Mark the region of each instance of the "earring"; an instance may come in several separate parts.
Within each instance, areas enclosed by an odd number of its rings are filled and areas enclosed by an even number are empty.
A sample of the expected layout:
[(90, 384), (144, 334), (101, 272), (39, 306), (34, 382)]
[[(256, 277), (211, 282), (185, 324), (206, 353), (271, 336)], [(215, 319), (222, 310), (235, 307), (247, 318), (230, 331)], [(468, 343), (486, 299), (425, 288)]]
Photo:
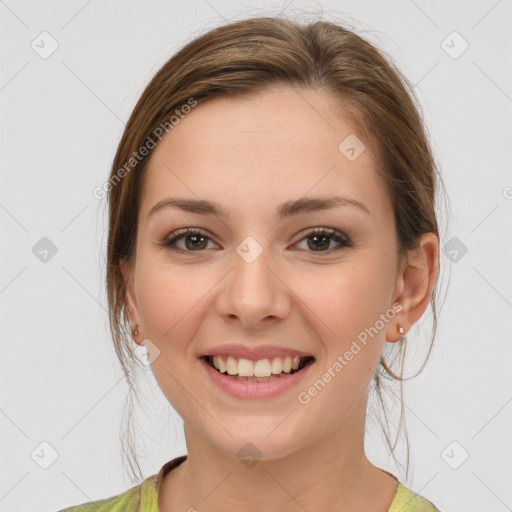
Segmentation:
[(134, 330), (132, 330), (132, 335), (134, 336), (138, 336), (139, 332), (138, 330), (138, 326), (137, 324)]
[(404, 332), (404, 331), (403, 327), (402, 327), (398, 325), (397, 324), (397, 329), (398, 333), (403, 334)]

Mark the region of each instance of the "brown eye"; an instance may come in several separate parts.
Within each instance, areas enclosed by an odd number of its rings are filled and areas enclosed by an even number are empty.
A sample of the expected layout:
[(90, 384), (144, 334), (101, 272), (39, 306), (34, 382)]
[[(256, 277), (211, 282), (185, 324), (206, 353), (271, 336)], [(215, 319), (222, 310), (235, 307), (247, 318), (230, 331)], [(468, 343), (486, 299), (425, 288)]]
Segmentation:
[[(312, 235), (308, 237), (308, 239), (308, 247), (314, 250), (319, 249), (323, 250), (324, 249), (328, 249), (331, 241), (329, 236), (321, 235)], [(309, 242), (310, 241), (312, 241), (312, 243)]]
[(184, 237), (185, 242), (185, 246), (190, 250), (193, 250), (206, 248), (207, 243), (205, 244), (206, 237), (204, 237), (201, 235), (188, 235)]
[[(165, 240), (161, 243), (166, 247), (177, 252), (197, 252), (208, 248), (208, 242), (212, 240), (202, 231), (197, 229), (185, 228), (186, 229), (179, 230), (173, 233)], [(184, 245), (180, 245), (183, 240)]]
[(319, 253), (326, 252), (332, 252), (332, 247), (338, 245), (338, 250), (344, 247), (348, 247), (351, 245), (349, 239), (336, 230), (324, 228), (316, 228), (299, 241), (307, 240), (307, 250), (310, 252), (315, 252)]

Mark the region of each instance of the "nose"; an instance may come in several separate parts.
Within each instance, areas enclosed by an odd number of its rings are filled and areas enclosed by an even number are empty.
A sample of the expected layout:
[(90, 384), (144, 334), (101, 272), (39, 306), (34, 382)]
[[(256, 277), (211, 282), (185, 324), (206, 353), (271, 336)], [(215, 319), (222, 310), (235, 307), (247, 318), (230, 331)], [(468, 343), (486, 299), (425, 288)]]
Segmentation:
[(286, 317), (290, 309), (290, 292), (276, 268), (278, 268), (269, 256), (267, 251), (263, 251), (255, 260), (250, 263), (246, 261), (235, 252), (233, 256), (233, 268), (222, 282), (223, 286), (217, 298), (217, 306), (218, 312), (222, 317), (231, 321), (239, 321), (245, 327), (253, 329), (268, 327), (269, 323), (277, 321)]

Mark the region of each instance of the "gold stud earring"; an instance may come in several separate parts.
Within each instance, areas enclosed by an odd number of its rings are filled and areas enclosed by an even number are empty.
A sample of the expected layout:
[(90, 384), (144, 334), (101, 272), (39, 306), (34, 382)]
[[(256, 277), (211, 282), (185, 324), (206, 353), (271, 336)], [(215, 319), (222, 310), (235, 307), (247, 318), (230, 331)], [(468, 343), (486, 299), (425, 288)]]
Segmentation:
[(134, 330), (132, 330), (132, 334), (133, 336), (137, 336), (139, 335), (138, 326), (137, 324)]

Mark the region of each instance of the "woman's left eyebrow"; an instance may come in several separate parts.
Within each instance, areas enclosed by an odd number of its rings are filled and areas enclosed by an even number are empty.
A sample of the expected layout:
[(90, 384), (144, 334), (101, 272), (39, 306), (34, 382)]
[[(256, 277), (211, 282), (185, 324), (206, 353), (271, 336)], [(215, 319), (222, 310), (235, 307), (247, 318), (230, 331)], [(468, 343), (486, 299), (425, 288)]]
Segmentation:
[[(296, 215), (302, 213), (327, 209), (341, 206), (346, 207), (353, 207), (370, 215), (370, 212), (364, 204), (356, 199), (338, 196), (325, 198), (319, 197), (302, 198), (295, 200), (288, 201), (279, 206), (277, 210), (277, 215), (279, 220), (285, 217)], [(229, 217), (229, 212), (223, 207), (217, 203), (211, 201), (199, 199), (175, 198), (166, 198), (155, 204), (151, 209), (147, 217), (149, 217), (161, 209), (169, 207), (176, 207), (188, 212), (205, 215), (206, 214), (211, 214), (223, 217)]]

